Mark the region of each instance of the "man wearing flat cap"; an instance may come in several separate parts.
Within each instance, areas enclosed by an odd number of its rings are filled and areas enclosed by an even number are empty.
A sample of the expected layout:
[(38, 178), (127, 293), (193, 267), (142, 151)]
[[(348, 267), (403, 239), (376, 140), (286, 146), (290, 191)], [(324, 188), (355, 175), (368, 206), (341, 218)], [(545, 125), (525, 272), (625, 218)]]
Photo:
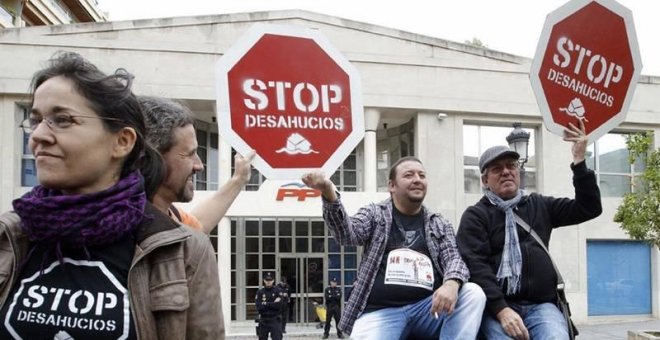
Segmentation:
[(330, 286), (325, 289), (325, 293), (326, 315), (325, 325), (323, 339), (327, 339), (329, 335), (330, 326), (331, 318), (334, 318), (337, 331), (338, 338), (343, 338), (343, 334), (339, 328), (339, 324), (341, 316), (341, 301), (342, 295), (341, 288), (337, 287), (337, 279), (333, 277), (330, 281)]
[(259, 340), (268, 340), (269, 334), (272, 340), (282, 340), (281, 311), (281, 290), (274, 285), (274, 278), (272, 273), (266, 272), (263, 277), (264, 287), (259, 289), (255, 297), (255, 302), (259, 316), (258, 334)]
[(556, 304), (557, 294), (557, 275), (550, 257), (534, 237), (516, 222), (516, 213), (535, 232), (547, 248), (553, 228), (579, 224), (599, 216), (602, 211), (600, 194), (595, 174), (585, 165), (585, 153), (588, 142), (583, 123), (580, 119), (579, 128), (570, 122), (564, 133), (564, 140), (572, 143), (572, 169), (575, 198), (558, 198), (532, 193), (527, 195), (519, 188), (520, 182), (519, 155), (505, 146), (495, 146), (484, 151), (479, 160), (484, 196), (474, 205), (469, 207), (462, 216), (457, 235), (459, 249), (471, 273), (471, 280), (482, 287), (487, 297), (487, 302), (481, 325), (481, 334), (488, 339), (569, 339), (568, 326)]

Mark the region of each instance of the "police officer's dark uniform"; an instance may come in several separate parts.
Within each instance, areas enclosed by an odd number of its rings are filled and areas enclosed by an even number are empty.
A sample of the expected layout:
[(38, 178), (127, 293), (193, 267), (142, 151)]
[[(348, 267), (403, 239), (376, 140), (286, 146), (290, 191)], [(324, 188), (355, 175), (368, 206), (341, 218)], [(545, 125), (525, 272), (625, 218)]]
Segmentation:
[(255, 302), (260, 318), (259, 320), (258, 333), (259, 340), (267, 340), (270, 333), (270, 335), (273, 340), (282, 340), (282, 328), (280, 319), (281, 307), (281, 294), (280, 289), (273, 284), (274, 279), (271, 273), (267, 273), (264, 277), (264, 287), (259, 289), (255, 297)]
[(288, 321), (289, 313), (290, 292), (290, 288), (286, 280), (286, 277), (282, 277), (281, 282), (276, 285), (280, 290), (282, 300), (281, 301), (281, 317), (282, 333), (286, 335), (286, 325)]
[[(341, 315), (341, 301), (342, 295), (341, 288), (336, 286), (336, 278), (331, 278), (331, 285), (325, 289), (325, 301), (327, 310), (326, 311), (326, 318), (323, 338), (326, 339), (329, 335), (331, 317), (332, 319), (334, 317), (338, 337), (343, 338), (342, 333), (338, 327)], [(333, 283), (335, 284), (333, 288)]]

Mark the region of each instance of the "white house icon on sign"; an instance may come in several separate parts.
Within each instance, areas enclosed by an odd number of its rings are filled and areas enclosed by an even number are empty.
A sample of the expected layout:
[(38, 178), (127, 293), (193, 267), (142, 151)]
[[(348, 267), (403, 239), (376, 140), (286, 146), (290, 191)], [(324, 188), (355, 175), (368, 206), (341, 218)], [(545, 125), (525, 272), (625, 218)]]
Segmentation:
[(292, 133), (288, 138), (286, 142), (286, 146), (276, 151), (276, 153), (283, 153), (285, 152), (290, 155), (303, 154), (318, 153), (317, 151), (313, 150), (310, 142), (301, 135), (297, 133)]

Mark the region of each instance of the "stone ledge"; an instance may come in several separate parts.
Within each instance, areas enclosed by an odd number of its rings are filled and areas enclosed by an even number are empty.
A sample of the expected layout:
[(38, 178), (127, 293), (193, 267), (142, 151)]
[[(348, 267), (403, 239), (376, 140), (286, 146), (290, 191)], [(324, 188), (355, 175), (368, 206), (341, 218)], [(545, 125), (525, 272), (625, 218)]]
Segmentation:
[(628, 335), (627, 339), (630, 340), (660, 340), (660, 331), (628, 331)]

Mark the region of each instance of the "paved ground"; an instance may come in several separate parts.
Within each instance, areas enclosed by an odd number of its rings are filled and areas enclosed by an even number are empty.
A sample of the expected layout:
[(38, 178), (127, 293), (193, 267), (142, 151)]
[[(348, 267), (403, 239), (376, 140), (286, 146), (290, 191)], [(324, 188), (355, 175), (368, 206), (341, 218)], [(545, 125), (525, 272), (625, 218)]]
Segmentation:
[[(660, 331), (660, 319), (649, 319), (633, 321), (626, 320), (608, 321), (600, 321), (591, 323), (587, 325), (578, 325), (580, 332), (577, 340), (625, 340), (629, 330), (636, 331), (650, 330), (655, 331)], [(288, 325), (287, 327), (288, 333), (284, 335), (284, 339), (306, 340), (310, 339), (321, 339), (323, 331), (322, 329), (318, 329), (313, 325), (304, 326)], [(256, 339), (254, 323), (246, 323), (233, 327), (226, 340)], [(337, 339), (334, 328), (331, 331), (330, 339)]]
[[(578, 337), (579, 340), (615, 340), (627, 339), (628, 331), (660, 331), (660, 319), (651, 319), (646, 321), (626, 322), (602, 323), (594, 323), (594, 324), (578, 326), (580, 333)], [(655, 339), (660, 339), (659, 337)]]

